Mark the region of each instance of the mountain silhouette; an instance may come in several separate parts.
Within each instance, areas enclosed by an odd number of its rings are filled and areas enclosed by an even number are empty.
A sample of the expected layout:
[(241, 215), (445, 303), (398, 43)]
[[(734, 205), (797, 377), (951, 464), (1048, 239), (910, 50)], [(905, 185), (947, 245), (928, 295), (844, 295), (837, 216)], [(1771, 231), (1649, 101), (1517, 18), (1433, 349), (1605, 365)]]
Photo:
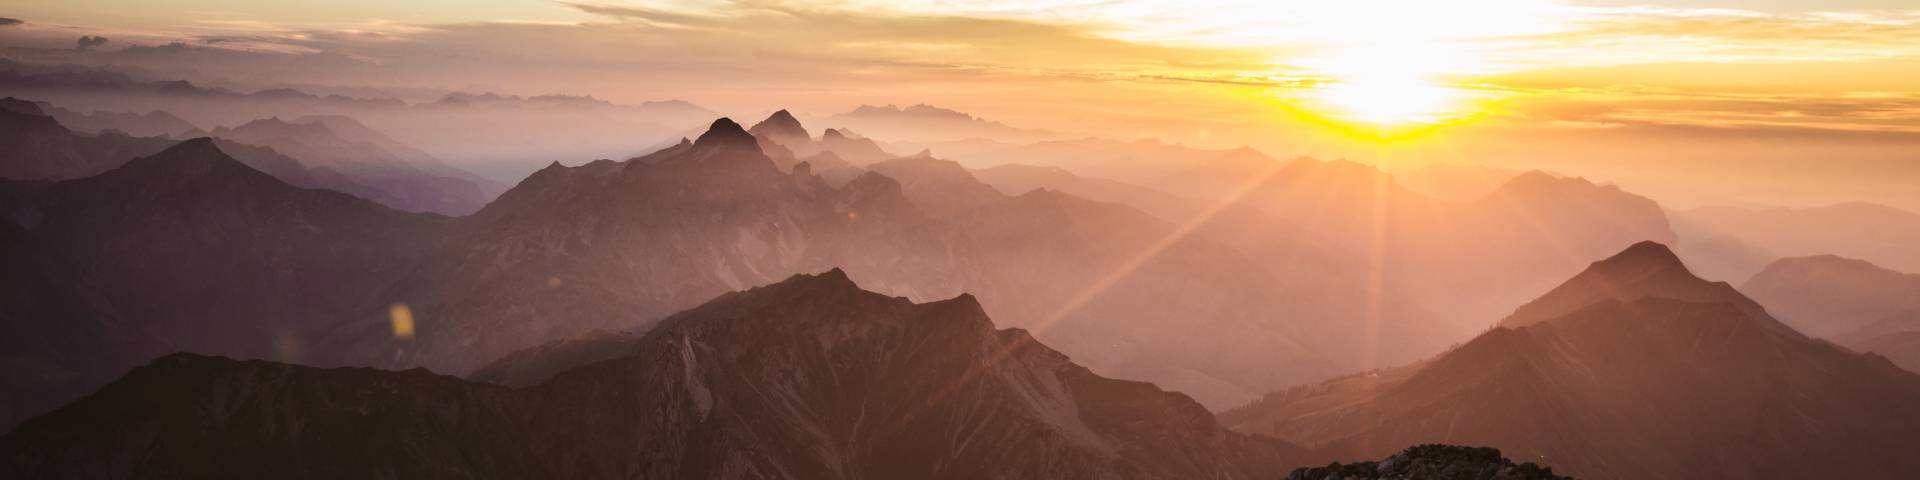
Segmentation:
[[(634, 343), (629, 354), (567, 371), (533, 387), (510, 389), (414, 370), (324, 369), (183, 354), (156, 359), (86, 398), (0, 436), (0, 460), (11, 477), (116, 476), (162, 471), (185, 476), (354, 477), (387, 474), (400, 476), (726, 478), (1251, 478), (1276, 475), (1306, 458), (1306, 452), (1282, 442), (1229, 432), (1185, 395), (1093, 374), (1019, 329), (996, 329), (972, 296), (919, 304), (859, 289), (842, 271), (833, 270), (725, 295), (667, 318)], [(134, 459), (108, 461), (130, 451), (151, 452)]]
[[(1920, 404), (1920, 376), (1899, 369), (1882, 357), (1857, 353), (1798, 334), (1765, 315), (1755, 315), (1745, 297), (1714, 298), (1685, 285), (1719, 287), (1703, 280), (1666, 283), (1644, 281), (1685, 274), (1662, 245), (1638, 244), (1611, 258), (1598, 262), (1565, 286), (1652, 288), (1647, 296), (1593, 291), (1584, 307), (1556, 300), (1524, 311), (1574, 310), (1554, 318), (1497, 327), (1448, 352), (1412, 366), (1375, 371), (1277, 393), (1220, 417), (1234, 428), (1330, 449), (1345, 457), (1383, 456), (1406, 444), (1439, 442), (1497, 447), (1517, 459), (1544, 462), (1578, 478), (1805, 478), (1833, 475), (1896, 479), (1920, 472), (1920, 462), (1896, 448), (1920, 423), (1920, 415), (1906, 414)], [(1676, 296), (1659, 296), (1659, 289), (1683, 285)], [(1590, 279), (1639, 279), (1643, 281), (1592, 283)]]
[(396, 212), (371, 202), (331, 191), (299, 188), (247, 166), (222, 153), (211, 138), (189, 140), (97, 176), (63, 182), (15, 185), (0, 201), (12, 217), (7, 234), (12, 256), (26, 268), (5, 278), (7, 290), (40, 291), (75, 310), (71, 317), (29, 297), (7, 297), (8, 310), (23, 313), (0, 317), (24, 348), (8, 350), (8, 359), (44, 372), (7, 378), (8, 393), (29, 389), (45, 399), (6, 405), (4, 416), (14, 420), (73, 398), (160, 352), (182, 350), (255, 358), (307, 359), (297, 339), (355, 318), (373, 299), (365, 280), (393, 274), (437, 239), (445, 218)]

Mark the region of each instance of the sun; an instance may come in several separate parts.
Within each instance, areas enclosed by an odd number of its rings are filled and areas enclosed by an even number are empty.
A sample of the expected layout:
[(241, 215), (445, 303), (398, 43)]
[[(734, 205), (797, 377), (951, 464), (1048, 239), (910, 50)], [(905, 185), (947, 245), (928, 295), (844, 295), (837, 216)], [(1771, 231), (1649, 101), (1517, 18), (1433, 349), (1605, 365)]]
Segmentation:
[(1393, 139), (1461, 122), (1478, 116), (1485, 109), (1484, 94), (1438, 80), (1443, 73), (1460, 69), (1453, 54), (1430, 45), (1396, 43), (1334, 50), (1301, 62), (1316, 79), (1306, 87), (1291, 89), (1279, 94), (1290, 108), (1319, 123), (1360, 136), (1381, 139)]
[(1321, 104), (1316, 107), (1344, 120), (1380, 126), (1393, 126), (1441, 124), (1466, 111), (1463, 96), (1455, 89), (1414, 78), (1402, 76), (1344, 79), (1316, 89), (1311, 94), (1312, 99)]

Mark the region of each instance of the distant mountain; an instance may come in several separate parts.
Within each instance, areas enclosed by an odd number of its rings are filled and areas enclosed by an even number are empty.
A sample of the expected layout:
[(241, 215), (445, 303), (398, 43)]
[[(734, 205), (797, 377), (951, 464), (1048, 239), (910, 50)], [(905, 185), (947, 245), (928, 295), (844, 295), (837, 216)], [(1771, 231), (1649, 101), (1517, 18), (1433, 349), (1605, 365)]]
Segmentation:
[(1895, 364), (1910, 371), (1920, 372), (1920, 309), (1910, 309), (1895, 313), (1850, 332), (1832, 337), (1832, 341), (1859, 351), (1872, 352), (1886, 357)]
[(1118, 181), (1193, 198), (1209, 198), (1241, 189), (1265, 171), (1268, 175), (1282, 163), (1254, 149), (1205, 149), (1155, 140), (1125, 141), (1097, 138), (1045, 141), (1030, 144), (986, 143), (937, 144), (930, 147), (938, 153), (972, 167), (981, 168), (1012, 163), (1046, 167), (1057, 167), (1082, 176)]
[(972, 296), (920, 304), (861, 290), (839, 270), (725, 295), (670, 317), (635, 343), (630, 354), (568, 371), (534, 387), (513, 390), (415, 370), (323, 369), (180, 354), (159, 358), (88, 397), (0, 436), (0, 461), (8, 477), (135, 476), (148, 471), (195, 477), (287, 477), (448, 476), (554, 478), (627, 476), (643, 478), (1253, 478), (1276, 476), (1307, 459), (1306, 451), (1282, 442), (1227, 431), (1193, 400), (1143, 383), (1113, 380), (1092, 373), (1018, 329), (997, 330)]
[(786, 110), (782, 109), (777, 111), (764, 120), (749, 128), (748, 132), (756, 137), (783, 143), (790, 141), (807, 142), (811, 141), (812, 137), (800, 122)]
[(964, 212), (1006, 199), (1007, 195), (978, 180), (965, 168), (953, 161), (936, 159), (928, 151), (918, 154), (870, 164), (868, 169), (899, 181), (909, 200), (926, 213), (938, 217), (944, 217)]
[(1437, 163), (1407, 171), (1394, 173), (1395, 180), (1410, 189), (1433, 198), (1455, 201), (1472, 201), (1491, 193), (1514, 178), (1526, 172), (1483, 165), (1467, 164)]
[(58, 107), (46, 102), (37, 102), (40, 108), (68, 128), (81, 132), (96, 134), (111, 130), (138, 137), (165, 137), (182, 139), (202, 132), (198, 127), (187, 121), (164, 111), (150, 111), (144, 114), (124, 112), (98, 111), (90, 113), (82, 113)]
[(905, 107), (862, 105), (851, 111), (830, 116), (822, 120), (824, 124), (839, 128), (848, 128), (896, 141), (921, 142), (984, 138), (1016, 142), (1027, 142), (1047, 139), (1056, 135), (1050, 132), (1018, 128), (953, 110), (922, 104)]
[(1724, 207), (1703, 208), (1680, 212), (1679, 217), (1706, 230), (1733, 237), (1777, 257), (1794, 257), (1820, 255), (1835, 255), (1860, 259), (1901, 271), (1920, 272), (1920, 249), (1911, 247), (1920, 243), (1920, 214), (1882, 205), (1866, 203), (1844, 203), (1822, 207), (1793, 209), (1785, 208), (1751, 209)]
[(0, 153), (6, 160), (0, 163), (0, 178), (23, 180), (57, 180), (83, 177), (100, 173), (116, 167), (132, 158), (157, 152), (176, 141), (171, 139), (134, 137), (111, 132), (94, 135), (76, 133), (64, 126), (35, 103), (9, 97), (0, 100)]
[(838, 156), (855, 165), (866, 165), (897, 157), (896, 155), (886, 152), (874, 141), (868, 138), (852, 134), (845, 129), (828, 128), (824, 131), (819, 141), (820, 150), (833, 152)]
[(1703, 278), (1733, 282), (1743, 281), (1757, 273), (1768, 264), (1779, 258), (1777, 254), (1748, 242), (1744, 239), (1698, 222), (1691, 216), (1669, 212), (1668, 216), (1678, 240), (1675, 250)]
[(261, 119), (233, 127), (218, 127), (209, 135), (226, 140), (271, 148), (312, 168), (329, 170), (351, 179), (354, 183), (368, 188), (368, 198), (399, 209), (461, 216), (476, 211), (501, 188), (488, 181), (448, 166), (426, 153), (396, 141), (350, 118), (339, 116), (316, 116), (287, 121), (276, 118)]
[(1004, 164), (972, 171), (973, 176), (1008, 195), (1017, 195), (1041, 188), (1057, 190), (1076, 196), (1102, 202), (1124, 204), (1159, 216), (1169, 221), (1178, 221), (1190, 218), (1199, 208), (1190, 200), (1157, 190), (1112, 180), (1079, 176), (1063, 168), (1034, 166), (1021, 164)]
[(1359, 268), (1334, 268), (1350, 272), (1379, 271), (1371, 289), (1408, 300), (1451, 320), (1452, 326), (1471, 332), (1485, 326), (1475, 323), (1504, 313), (1577, 271), (1587, 260), (1647, 239), (1670, 243), (1677, 241), (1662, 209), (1653, 201), (1610, 185), (1540, 172), (1518, 172), (1469, 202), (1435, 198), (1402, 185), (1395, 176), (1368, 165), (1347, 161), (1306, 159), (1278, 161), (1252, 149), (1209, 150), (1151, 141), (1126, 142), (1087, 139), (1016, 146), (976, 144), (934, 148), (965, 165), (986, 166), (1008, 163), (1060, 168), (1076, 176), (1134, 185), (1188, 199), (1186, 207), (1161, 207), (1148, 210), (1182, 224), (1192, 223), (1196, 232), (1242, 249), (1256, 259), (1278, 266), (1295, 264), (1300, 248), (1277, 248), (1271, 256), (1258, 250), (1273, 237), (1287, 237), (1341, 249)]
[[(1637, 299), (1611, 292), (1587, 292), (1593, 303), (1581, 307), (1548, 298), (1573, 298), (1562, 291), (1520, 309), (1524, 312), (1573, 311), (1518, 327), (1499, 326), (1448, 352), (1412, 366), (1371, 372), (1275, 393), (1254, 404), (1221, 414), (1224, 424), (1334, 451), (1336, 456), (1382, 456), (1406, 444), (1438, 442), (1492, 446), (1518, 459), (1546, 462), (1577, 478), (1811, 478), (1829, 476), (1903, 479), (1920, 473), (1920, 461), (1901, 448), (1920, 422), (1920, 375), (1904, 371), (1878, 356), (1859, 354), (1797, 333), (1738, 296), (1719, 298), (1696, 296), (1689, 287), (1667, 297), (1665, 285), (1714, 285), (1703, 280), (1679, 278), (1686, 269), (1669, 250), (1654, 244), (1640, 244), (1589, 268), (1563, 289), (1604, 289), (1611, 284), (1644, 291)], [(1582, 279), (1642, 279), (1600, 283)]]
[(842, 184), (863, 172), (862, 166), (897, 157), (881, 149), (872, 139), (848, 135), (843, 129), (826, 128), (819, 139), (812, 138), (804, 126), (786, 110), (779, 110), (748, 130), (760, 143), (762, 150), (775, 161), (776, 166), (785, 170), (802, 161), (809, 162), (813, 172), (828, 177), (832, 185)]
[(0, 59), (0, 90), (16, 96), (28, 96), (79, 111), (163, 111), (200, 126), (236, 125), (267, 117), (296, 118), (314, 115), (346, 115), (373, 127), (395, 139), (497, 180), (514, 181), (551, 160), (616, 158), (671, 139), (670, 134), (703, 124), (718, 114), (684, 101), (671, 100), (628, 104), (613, 103), (587, 96), (549, 95), (526, 97), (508, 95), (452, 93), (430, 102), (414, 103), (393, 98), (391, 89), (330, 89), (355, 95), (310, 92), (290, 87), (247, 92), (207, 87), (180, 80), (151, 80), (109, 68), (35, 65)]
[(31, 366), (33, 373), (7, 377), (4, 397), (23, 400), (7, 403), (0, 413), (9, 423), (80, 395), (160, 352), (182, 350), (255, 358), (318, 361), (309, 342), (325, 331), (389, 303), (377, 293), (386, 285), (369, 279), (392, 276), (439, 239), (445, 218), (402, 213), (346, 194), (295, 187), (236, 161), (205, 138), (185, 142), (93, 177), (50, 183), (13, 183), (0, 198), (0, 211), (7, 211), (8, 260), (23, 269), (5, 275), (5, 291), (38, 293), (0, 298), (11, 303), (0, 307), (8, 338), (24, 343), (6, 351), (8, 365)]
[(1870, 262), (1831, 255), (1779, 259), (1741, 285), (1741, 291), (1748, 293), (1788, 323), (1814, 336), (1829, 337), (1850, 333), (1909, 310), (1920, 309), (1920, 274), (1903, 273), (1880, 267)]
[(1369, 461), (1344, 464), (1336, 463), (1323, 467), (1301, 468), (1288, 475), (1286, 480), (1377, 480), (1400, 479), (1444, 480), (1568, 480), (1572, 478), (1553, 474), (1551, 467), (1541, 467), (1531, 462), (1516, 464), (1501, 456), (1499, 449), (1430, 444), (1412, 447), (1377, 462)]

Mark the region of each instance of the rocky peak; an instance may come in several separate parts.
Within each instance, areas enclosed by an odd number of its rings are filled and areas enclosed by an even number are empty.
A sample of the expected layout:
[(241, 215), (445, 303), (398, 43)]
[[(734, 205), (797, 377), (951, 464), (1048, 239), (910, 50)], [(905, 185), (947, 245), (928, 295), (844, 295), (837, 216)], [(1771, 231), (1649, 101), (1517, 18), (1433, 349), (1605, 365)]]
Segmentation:
[(758, 149), (757, 141), (754, 136), (746, 131), (738, 124), (728, 118), (723, 117), (716, 120), (711, 124), (708, 130), (701, 135), (692, 143), (696, 148), (707, 149), (726, 149), (747, 148)]
[(1495, 448), (1429, 444), (1415, 446), (1377, 462), (1373, 461), (1330, 464), (1324, 467), (1299, 468), (1288, 475), (1286, 480), (1325, 480), (1330, 479), (1353, 480), (1393, 479), (1472, 480), (1570, 480), (1571, 477), (1556, 475), (1552, 468), (1540, 466), (1530, 462), (1517, 464), (1502, 456), (1501, 451)]
[(747, 132), (757, 137), (781, 140), (788, 139), (809, 139), (810, 135), (799, 121), (786, 110), (782, 109), (774, 113), (764, 120), (751, 127)]
[(1626, 302), (1651, 297), (1709, 304), (1728, 303), (1772, 329), (1790, 330), (1765, 312), (1759, 305), (1724, 282), (1711, 282), (1693, 275), (1675, 253), (1665, 245), (1651, 241), (1640, 241), (1605, 259), (1593, 263), (1586, 269), (1537, 299), (1522, 306), (1500, 322), (1501, 327), (1518, 327), (1555, 319), (1606, 300)]
[(1651, 240), (1636, 242), (1615, 255), (1592, 264), (1591, 271), (1620, 278), (1639, 277), (1661, 273), (1692, 275), (1680, 258), (1666, 245)]
[(217, 170), (235, 168), (251, 170), (220, 150), (213, 139), (209, 137), (200, 137), (181, 142), (158, 153), (146, 157), (136, 158), (120, 169), (121, 175), (135, 175), (155, 179), (163, 178), (184, 180), (200, 177)]

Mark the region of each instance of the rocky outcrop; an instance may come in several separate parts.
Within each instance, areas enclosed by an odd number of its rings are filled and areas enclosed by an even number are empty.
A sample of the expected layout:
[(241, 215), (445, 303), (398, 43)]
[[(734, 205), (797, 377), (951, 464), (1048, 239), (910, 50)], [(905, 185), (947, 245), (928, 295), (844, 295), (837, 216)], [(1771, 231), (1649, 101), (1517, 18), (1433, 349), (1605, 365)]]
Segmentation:
[(1500, 450), (1491, 448), (1430, 444), (1413, 447), (1376, 462), (1333, 463), (1326, 466), (1297, 469), (1287, 476), (1288, 480), (1571, 480), (1571, 477), (1556, 475), (1550, 467), (1542, 467), (1531, 462), (1516, 464), (1500, 455)]

